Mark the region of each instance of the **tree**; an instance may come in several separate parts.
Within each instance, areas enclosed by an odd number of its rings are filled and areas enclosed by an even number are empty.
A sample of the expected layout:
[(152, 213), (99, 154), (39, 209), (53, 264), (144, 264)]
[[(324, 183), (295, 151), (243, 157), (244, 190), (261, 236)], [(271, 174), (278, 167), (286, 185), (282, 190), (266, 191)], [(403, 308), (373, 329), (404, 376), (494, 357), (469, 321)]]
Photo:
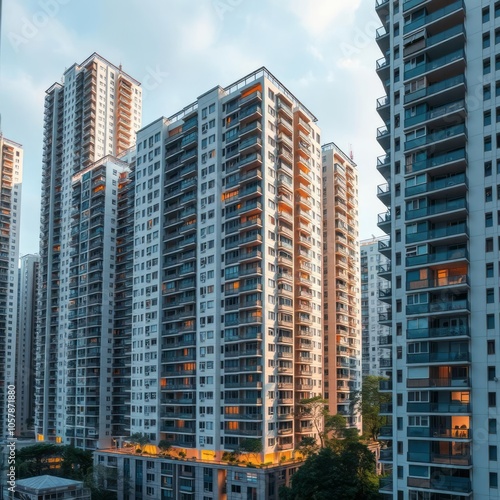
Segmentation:
[(247, 453), (257, 461), (263, 449), (261, 439), (246, 438), (241, 441), (239, 445), (238, 451), (240, 452)]
[(73, 447), (51, 443), (40, 443), (32, 446), (25, 447), (19, 450), (16, 455), (16, 473), (18, 479), (33, 477), (46, 474), (64, 477), (69, 479), (80, 480), (84, 480), (85, 478), (92, 469), (93, 461), (91, 452), (77, 449)]
[(389, 403), (391, 400), (391, 395), (388, 393), (381, 393), (379, 390), (379, 382), (387, 379), (377, 376), (365, 376), (363, 380), (361, 391), (355, 391), (351, 396), (351, 412), (354, 412), (356, 407), (360, 408), (363, 422), (363, 429), (365, 434), (369, 435), (372, 439), (376, 441), (380, 432), (381, 426), (385, 424), (386, 418), (380, 416), (380, 407), (382, 403)]
[(130, 442), (137, 447), (136, 450), (136, 453), (138, 449), (142, 454), (143, 450), (144, 446), (145, 446), (150, 443), (150, 441), (149, 437), (145, 434), (137, 432), (131, 435), (128, 440)]
[(329, 415), (326, 406), (328, 401), (320, 396), (316, 396), (311, 398), (301, 400), (300, 403), (302, 414), (310, 417), (313, 426), (320, 440), (320, 448), (324, 447), (325, 436), (324, 431), (324, 419)]
[(316, 439), (313, 437), (306, 436), (301, 439), (296, 448), (297, 451), (303, 456), (307, 458), (312, 455), (318, 452), (319, 448)]
[(358, 441), (342, 440), (337, 450), (327, 447), (322, 449), (316, 454), (311, 455), (293, 476), (291, 487), (281, 487), (280, 492), (280, 500), (300, 500), (304, 499), (325, 500), (335, 499), (340, 500), (378, 500), (382, 498), (378, 491), (379, 485), (374, 456), (367, 447)]
[(166, 454), (167, 453), (171, 450), (172, 446), (168, 440), (162, 439), (158, 444), (158, 448), (160, 449), (160, 453), (162, 454)]

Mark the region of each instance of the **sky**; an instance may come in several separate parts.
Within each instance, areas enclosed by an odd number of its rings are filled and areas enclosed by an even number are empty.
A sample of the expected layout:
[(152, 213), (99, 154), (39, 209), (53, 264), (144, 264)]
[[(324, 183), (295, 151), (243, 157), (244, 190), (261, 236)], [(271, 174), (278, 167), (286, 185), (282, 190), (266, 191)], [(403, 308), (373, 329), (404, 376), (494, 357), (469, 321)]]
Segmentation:
[(38, 252), (44, 98), (46, 89), (61, 79), (65, 69), (96, 52), (144, 84), (143, 126), (162, 116), (170, 116), (216, 85), (225, 87), (264, 65), (317, 117), (323, 143), (334, 142), (348, 155), (352, 151), (359, 173), (359, 207), (360, 239), (382, 235), (376, 224), (377, 214), (386, 210), (376, 197), (376, 186), (385, 182), (376, 169), (376, 158), (384, 153), (375, 139), (376, 128), (383, 124), (376, 111), (376, 99), (385, 93), (375, 71), (375, 61), (382, 56), (374, 40), (376, 30), (381, 24), (374, 7), (375, 0), (3, 0), (0, 82), (0, 107), (3, 136), (24, 145), (24, 170), (22, 194), (20, 255)]

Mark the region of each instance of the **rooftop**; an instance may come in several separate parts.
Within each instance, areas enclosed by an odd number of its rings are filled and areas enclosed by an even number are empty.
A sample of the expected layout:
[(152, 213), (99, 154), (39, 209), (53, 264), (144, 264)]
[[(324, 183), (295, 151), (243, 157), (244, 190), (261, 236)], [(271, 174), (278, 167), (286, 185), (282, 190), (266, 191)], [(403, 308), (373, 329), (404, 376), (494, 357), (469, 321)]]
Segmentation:
[(83, 482), (49, 475), (43, 475), (30, 478), (18, 480), (16, 482), (16, 489), (21, 489), (25, 492), (36, 493), (41, 493), (44, 491), (48, 490), (52, 491), (56, 489), (75, 489), (79, 487), (83, 487)]

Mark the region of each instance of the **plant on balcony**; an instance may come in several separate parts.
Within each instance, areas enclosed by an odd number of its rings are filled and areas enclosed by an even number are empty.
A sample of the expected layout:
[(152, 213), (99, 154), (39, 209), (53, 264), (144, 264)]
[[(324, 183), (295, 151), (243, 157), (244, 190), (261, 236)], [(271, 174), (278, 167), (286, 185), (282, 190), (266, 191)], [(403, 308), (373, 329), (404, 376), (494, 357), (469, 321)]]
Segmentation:
[(160, 451), (160, 455), (167, 456), (168, 456), (168, 452), (172, 449), (172, 446), (169, 441), (163, 439), (158, 443), (158, 447)]
[(149, 438), (146, 434), (138, 433), (134, 433), (129, 437), (128, 441), (134, 445), (136, 447), (135, 452), (143, 454), (143, 450), (146, 445), (150, 443), (150, 439)]
[(260, 439), (246, 438), (241, 441), (239, 445), (238, 451), (241, 453), (246, 453), (250, 455), (250, 457), (254, 459), (254, 461), (258, 461), (262, 452), (263, 446), (262, 448), (262, 443)]

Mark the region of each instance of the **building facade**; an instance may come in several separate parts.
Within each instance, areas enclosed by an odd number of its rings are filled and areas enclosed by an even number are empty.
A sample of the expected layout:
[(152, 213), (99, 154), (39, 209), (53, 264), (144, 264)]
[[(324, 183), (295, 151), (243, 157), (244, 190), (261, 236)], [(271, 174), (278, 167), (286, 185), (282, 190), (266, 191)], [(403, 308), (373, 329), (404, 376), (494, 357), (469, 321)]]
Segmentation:
[(7, 415), (8, 403), (7, 399), (8, 391), (15, 382), (17, 318), (16, 312), (18, 292), (18, 269), (21, 204), (21, 195), (23, 168), (23, 150), (21, 145), (6, 138), (0, 133), (0, 203), (1, 207), (0, 220), (0, 385), (0, 412), (2, 436), (5, 437), (9, 436)]
[(163, 440), (186, 451), (192, 458), (219, 459), (225, 450), (233, 450), (257, 442), (264, 462), (274, 462), (291, 455), (300, 438), (315, 434), (311, 419), (298, 406), (300, 400), (322, 394), (321, 267), (322, 252), (321, 217), (321, 148), (316, 118), (264, 68), (226, 88), (214, 87), (176, 115), (154, 122), (138, 132), (136, 180), (131, 388), (131, 432), (147, 432), (152, 442)]
[(117, 283), (115, 261), (120, 179), (126, 168), (124, 163), (109, 157), (123, 155), (135, 142), (135, 132), (139, 129), (141, 120), (141, 90), (138, 82), (97, 54), (93, 54), (85, 61), (66, 70), (63, 84), (56, 83), (48, 89), (45, 100), (44, 143), (42, 181), (42, 203), (40, 249), (40, 290), (36, 354), (35, 420), (37, 439), (74, 444), (79, 447), (92, 449), (111, 445), (111, 419), (113, 321), (114, 298), (112, 290)]
[(16, 410), (16, 435), (28, 435), (33, 432), (34, 416), (34, 401), (35, 377), (34, 364), (37, 293), (38, 288), (39, 264), (40, 259), (38, 255), (27, 254), (20, 258), (17, 311), (16, 364), (16, 389), (17, 393)]
[(384, 255), (383, 248), (386, 238), (375, 238), (368, 240), (360, 241), (361, 275), (361, 300), (362, 322), (362, 368), (363, 376), (369, 375), (387, 377), (391, 372), (390, 360), (391, 350), (390, 327), (379, 322), (379, 318), (387, 314), (391, 301), (390, 280), (386, 278), (390, 276), (390, 259)]
[(331, 414), (339, 413), (345, 416), (348, 426), (357, 427), (361, 431), (361, 420), (352, 407), (351, 402), (351, 393), (361, 389), (361, 326), (360, 289), (360, 262), (358, 238), (358, 179), (356, 164), (334, 144), (330, 143), (323, 146), (322, 151), (323, 185), (323, 233), (324, 247), (323, 270), (324, 351), (325, 385), (324, 393)]
[(498, 373), (500, 369), (498, 358), (498, 182), (499, 162), (497, 158), (500, 141), (496, 103), (500, 87), (498, 41), (500, 6), (494, 1), (417, 1), (397, 2), (378, 0), (376, 8), (383, 25), (376, 36), (384, 57), (377, 62), (377, 70), (387, 94), (378, 100), (378, 111), (385, 124), (376, 134), (386, 154), (379, 158), (377, 167), (388, 183), (379, 187), (379, 196), (389, 210), (379, 216), (379, 225), (390, 237), (385, 246), (391, 258), (392, 304), (384, 322), (392, 327), (392, 380), (383, 387), (393, 393), (392, 404), (384, 406), (383, 413), (392, 416), (392, 424), (383, 429), (382, 436), (392, 447), (384, 451), (384, 461), (394, 474), (382, 488), (390, 498), (417, 499), (498, 498)]

